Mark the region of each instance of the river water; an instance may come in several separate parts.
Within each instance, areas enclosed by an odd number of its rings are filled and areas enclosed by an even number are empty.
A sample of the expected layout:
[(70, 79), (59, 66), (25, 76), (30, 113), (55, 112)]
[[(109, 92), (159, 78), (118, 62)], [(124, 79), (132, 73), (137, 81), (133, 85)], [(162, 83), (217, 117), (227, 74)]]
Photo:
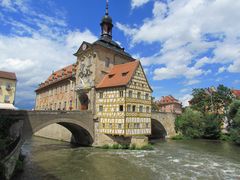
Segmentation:
[(24, 144), (23, 148), (23, 152), (26, 156), (25, 168), (23, 172), (17, 175), (14, 179), (19, 180), (62, 180), (112, 180), (149, 180), (196, 179), (204, 180), (208, 179), (212, 180), (223, 179), (240, 179), (240, 147), (227, 143), (214, 142), (200, 140), (190, 141), (158, 141), (154, 146), (154, 150), (150, 151), (113, 150), (107, 150), (95, 148), (71, 148), (68, 143), (34, 137)]

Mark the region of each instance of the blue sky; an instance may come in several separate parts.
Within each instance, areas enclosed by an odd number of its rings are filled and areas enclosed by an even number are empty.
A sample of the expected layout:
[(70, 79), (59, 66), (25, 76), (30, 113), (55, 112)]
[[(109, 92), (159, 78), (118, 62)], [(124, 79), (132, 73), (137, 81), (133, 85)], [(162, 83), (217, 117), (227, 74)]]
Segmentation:
[[(192, 89), (223, 84), (231, 88), (240, 89), (240, 12), (240, 1), (230, 0), (123, 0), (119, 1), (110, 0), (110, 13), (114, 22), (113, 38), (135, 57), (141, 60), (151, 85), (154, 91), (153, 95), (158, 99), (162, 96), (171, 94), (182, 101), (185, 105), (190, 98)], [(85, 1), (73, 0), (69, 1), (63, 0), (0, 0), (0, 70), (15, 71), (18, 77), (16, 107), (31, 109), (34, 105), (35, 96), (34, 89), (49, 76), (51, 72), (76, 61), (76, 59), (72, 54), (76, 51), (83, 41), (93, 42), (100, 36), (100, 28), (99, 24), (105, 10), (105, 0), (91, 0)]]

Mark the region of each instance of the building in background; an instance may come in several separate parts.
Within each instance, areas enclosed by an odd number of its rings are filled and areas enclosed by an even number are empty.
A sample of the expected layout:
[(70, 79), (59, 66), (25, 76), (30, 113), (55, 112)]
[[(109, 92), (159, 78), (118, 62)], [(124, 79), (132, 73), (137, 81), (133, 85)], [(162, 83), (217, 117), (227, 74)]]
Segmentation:
[(52, 73), (44, 83), (41, 83), (36, 91), (36, 96), (35, 109), (38, 110), (70, 110), (77, 109), (75, 90), (75, 68), (76, 64), (73, 64)]
[(16, 75), (15, 73), (11, 72), (0, 71), (0, 109), (17, 109), (14, 106), (15, 100), (16, 88), (16, 84), (17, 80)]
[(168, 95), (170, 96), (164, 96), (158, 101), (156, 101), (157, 106), (159, 107), (159, 111), (162, 112), (169, 112), (179, 114), (183, 113), (182, 112), (182, 103), (178, 100), (173, 97), (174, 96)]
[(239, 99), (240, 99), (240, 90), (235, 90), (237, 89), (233, 90), (232, 89), (232, 93), (234, 97), (234, 98)]

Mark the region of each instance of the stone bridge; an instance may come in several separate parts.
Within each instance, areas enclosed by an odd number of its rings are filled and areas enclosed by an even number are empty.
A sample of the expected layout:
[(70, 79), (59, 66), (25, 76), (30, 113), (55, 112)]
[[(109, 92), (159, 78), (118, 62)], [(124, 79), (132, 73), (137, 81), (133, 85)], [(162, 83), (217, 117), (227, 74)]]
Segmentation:
[(175, 126), (175, 120), (177, 116), (176, 114), (172, 113), (156, 112), (152, 112), (152, 134), (150, 137), (155, 139), (156, 138), (170, 138), (176, 135)]
[[(43, 128), (56, 123), (64, 127), (69, 130), (72, 134), (72, 142), (73, 142), (79, 145), (93, 145), (97, 132), (93, 116), (91, 111), (18, 111), (4, 110), (0, 110), (0, 118), (11, 120), (15, 120), (14, 119), (23, 121), (22, 134), (22, 139), (24, 140), (30, 138), (33, 134), (37, 132)], [(176, 115), (172, 113), (152, 112), (152, 133), (151, 138), (165, 138), (163, 137), (169, 138), (176, 135), (174, 122), (175, 122)]]
[(23, 141), (27, 139), (32, 137), (32, 135), (41, 129), (49, 125), (57, 123), (57, 124), (61, 125), (69, 130), (72, 134), (73, 139), (72, 139), (74, 143), (81, 145), (91, 145), (94, 141), (94, 123), (93, 116), (91, 111), (71, 111), (67, 112), (63, 111), (16, 111), (4, 110), (0, 112), (0, 118), (3, 118), (7, 120), (23, 120), (22, 135), (22, 139)]

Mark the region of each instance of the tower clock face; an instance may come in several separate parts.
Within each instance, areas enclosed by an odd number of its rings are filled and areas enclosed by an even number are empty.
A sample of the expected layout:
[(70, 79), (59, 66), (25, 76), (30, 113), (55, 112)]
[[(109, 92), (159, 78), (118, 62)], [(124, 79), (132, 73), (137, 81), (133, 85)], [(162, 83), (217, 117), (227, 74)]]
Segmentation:
[(83, 44), (82, 49), (83, 51), (87, 49), (87, 45), (85, 44)]

